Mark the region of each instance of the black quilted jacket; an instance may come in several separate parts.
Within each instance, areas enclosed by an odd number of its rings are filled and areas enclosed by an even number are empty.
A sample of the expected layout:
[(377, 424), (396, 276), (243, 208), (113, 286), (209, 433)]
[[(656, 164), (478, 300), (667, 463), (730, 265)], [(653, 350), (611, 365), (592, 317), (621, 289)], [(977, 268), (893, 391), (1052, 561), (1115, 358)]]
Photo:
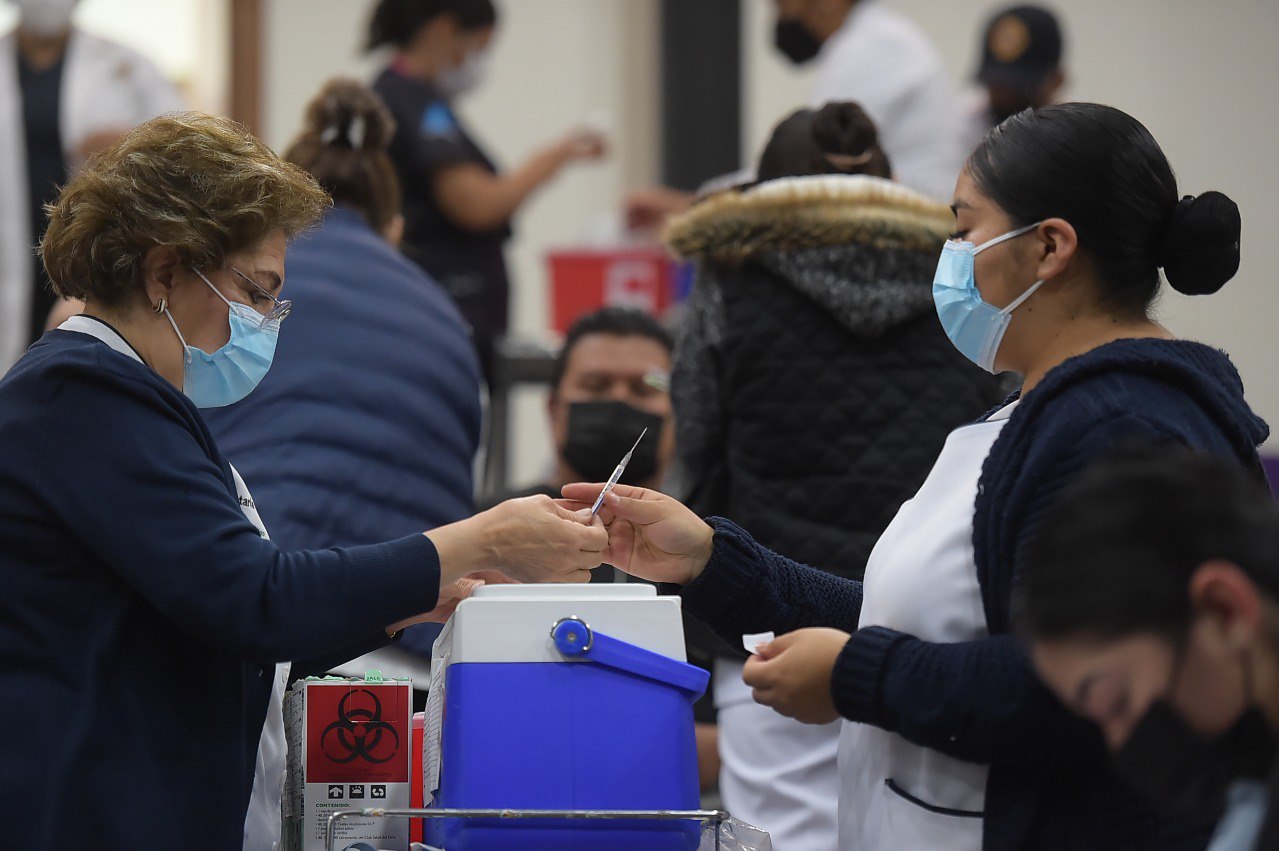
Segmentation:
[[(674, 250), (697, 261), (697, 276), (688, 316), (677, 344), (672, 390), (678, 423), (679, 479), (687, 504), (700, 514), (731, 517), (764, 545), (791, 558), (843, 576), (861, 578), (872, 547), (904, 501), (914, 496), (952, 429), (978, 417), (1003, 397), (1000, 382), (955, 352), (937, 321), (931, 296), (932, 272), (951, 220), (949, 211), (892, 183), (872, 178), (842, 176), (773, 180), (743, 194), (715, 197), (673, 224), (667, 236)], [(710, 650), (703, 630), (689, 638), (699, 656)], [(717, 654), (728, 649), (715, 638)]]

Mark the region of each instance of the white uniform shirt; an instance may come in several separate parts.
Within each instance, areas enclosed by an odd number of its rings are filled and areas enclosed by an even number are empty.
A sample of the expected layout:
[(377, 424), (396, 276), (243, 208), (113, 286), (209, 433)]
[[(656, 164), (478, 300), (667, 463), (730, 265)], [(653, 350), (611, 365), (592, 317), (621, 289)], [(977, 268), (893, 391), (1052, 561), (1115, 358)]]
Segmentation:
[[(282, 703), (290, 669), (289, 662), (275, 665), (271, 694), (257, 753), (252, 793), (244, 827), (244, 851), (273, 851), (279, 847), (281, 828), (281, 805), (287, 760), (287, 746), (282, 713)], [(125, 340), (108, 325), (83, 315), (70, 317), (58, 329), (83, 333), (97, 338), (114, 350), (139, 362), (141, 358)], [(241, 510), (263, 538), (269, 538), (250, 493), (238, 471), (231, 469)]]
[[(972, 545), (974, 506), (982, 465), (1017, 402), (1012, 403), (983, 422), (962, 427), (950, 433), (940, 455), (916, 496), (904, 504), (878, 541), (868, 561), (859, 627), (882, 626), (906, 632), (928, 642), (951, 643), (978, 639), (988, 635)], [(981, 851), (987, 766), (957, 760), (874, 726), (844, 721), (839, 748), (840, 787), (840, 847), (860, 851)]]
[[(66, 49), (59, 107), (59, 121), (64, 157), (74, 167), (77, 151), (86, 138), (101, 131), (129, 129), (159, 115), (185, 108), (178, 92), (153, 63), (127, 47), (74, 28)], [(19, 86), (16, 34), (12, 32), (0, 37), (0, 375), (20, 357), (27, 342), (35, 258), (32, 245), (21, 90)]]
[(857, 101), (878, 127), (880, 144), (888, 157), (899, 182), (949, 204), (966, 151), (961, 150), (959, 115), (953, 86), (937, 51), (918, 27), (906, 17), (875, 0), (857, 0), (841, 28), (825, 42), (818, 56), (818, 76), (810, 102), (814, 108), (831, 101)]

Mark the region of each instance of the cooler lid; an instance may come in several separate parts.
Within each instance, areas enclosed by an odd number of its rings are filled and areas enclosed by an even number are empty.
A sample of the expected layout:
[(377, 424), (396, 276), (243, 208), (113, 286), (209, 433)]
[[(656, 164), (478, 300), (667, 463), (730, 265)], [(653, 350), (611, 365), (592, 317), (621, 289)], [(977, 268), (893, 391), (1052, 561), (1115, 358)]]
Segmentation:
[(606, 601), (654, 598), (658, 595), (654, 586), (641, 583), (547, 583), (543, 584), (502, 584), (486, 585), (476, 589), (471, 596), (475, 599), (531, 600)]
[(655, 586), (638, 583), (487, 585), (475, 590), (471, 597), (462, 601), (442, 632), (436, 646), (437, 655), (449, 654), (452, 662), (565, 662), (565, 657), (556, 649), (551, 636), (552, 627), (563, 618), (582, 618), (593, 630), (684, 662), (685, 654), (679, 597), (658, 595)]

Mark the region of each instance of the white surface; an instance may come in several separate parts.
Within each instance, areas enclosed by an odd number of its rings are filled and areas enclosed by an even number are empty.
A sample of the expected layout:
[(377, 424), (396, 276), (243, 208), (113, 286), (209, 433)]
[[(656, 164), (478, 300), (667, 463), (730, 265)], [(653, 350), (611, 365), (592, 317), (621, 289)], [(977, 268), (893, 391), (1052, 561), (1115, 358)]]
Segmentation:
[(422, 762), (424, 783), (423, 788), (424, 795), (423, 806), (428, 806), (433, 802), (435, 793), (438, 789), (442, 762), (441, 747), (446, 686), (446, 672), (450, 662), (448, 651), (451, 641), (451, 623), (441, 633), (432, 647), (431, 672), (428, 691), (428, 697), (424, 715), (423, 754)]
[(556, 622), (566, 617), (582, 618), (591, 629), (681, 661), (686, 661), (679, 597), (658, 595), (650, 585), (609, 583), (569, 585), (501, 585), (478, 588), (472, 597), (461, 602), (437, 642), (454, 663), (491, 662), (565, 662), (565, 657), (556, 649), (549, 633)]
[(431, 679), (431, 663), (422, 657), (395, 644), (388, 644), (360, 657), (332, 668), (332, 673), (342, 676), (363, 678), (369, 671), (380, 671), (384, 677), (412, 680), (418, 689)]
[(640, 583), (631, 583), (617, 587), (601, 587), (597, 584), (546, 584), (500, 584), (483, 586), (474, 590), (471, 598), (479, 600), (534, 600), (538, 601), (553, 600), (565, 601), (588, 600), (596, 601), (605, 600), (610, 601), (657, 598), (656, 589), (652, 586)]
[(753, 654), (757, 654), (757, 647), (762, 644), (771, 643), (775, 638), (774, 632), (770, 631), (754, 634), (743, 634), (742, 639), (743, 646), (747, 653)]
[[(877, 543), (868, 561), (859, 627), (886, 626), (930, 642), (951, 643), (980, 639), (988, 634), (973, 553), (972, 526), (978, 479), (989, 450), (1018, 403), (1013, 403), (985, 422), (962, 427), (950, 433), (939, 457), (916, 496), (904, 504)], [(977, 812), (984, 810), (987, 766), (960, 761), (878, 728), (844, 721), (839, 744), (839, 846), (867, 851), (922, 851), (981, 851), (983, 819), (933, 813), (891, 791), (886, 784), (890, 780), (909, 794), (936, 807)]]
[(778, 851), (826, 851), (837, 848), (837, 791), (839, 787), (837, 755), (840, 726), (838, 721), (822, 725), (801, 724), (753, 701), (750, 688), (742, 682), (742, 663), (722, 658), (715, 663), (713, 686), (718, 717), (721, 766), (719, 787), (725, 808), (741, 820), (767, 831)]

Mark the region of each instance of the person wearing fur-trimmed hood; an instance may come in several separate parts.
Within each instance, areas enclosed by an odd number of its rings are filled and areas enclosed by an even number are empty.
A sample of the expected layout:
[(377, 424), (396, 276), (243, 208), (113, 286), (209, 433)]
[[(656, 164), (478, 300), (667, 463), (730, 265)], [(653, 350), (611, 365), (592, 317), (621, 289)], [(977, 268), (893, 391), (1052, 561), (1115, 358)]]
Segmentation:
[[(956, 352), (937, 321), (931, 290), (932, 273), (952, 220), (948, 208), (894, 182), (872, 123), (855, 103), (799, 111), (779, 124), (761, 157), (757, 185), (712, 196), (669, 225), (665, 238), (673, 251), (697, 264), (688, 316), (677, 343), (672, 392), (677, 415), (679, 470), (689, 506), (700, 514), (733, 517), (767, 546), (801, 562), (859, 579), (872, 548), (903, 502), (915, 494), (952, 429), (977, 417), (1001, 399), (1000, 383)], [(690, 640), (703, 657), (717, 657), (715, 685), (724, 768), (720, 782), (726, 805), (738, 817), (769, 830), (781, 850), (836, 847), (836, 754), (838, 723), (809, 728), (754, 703), (741, 679), (741, 656), (690, 618)]]

